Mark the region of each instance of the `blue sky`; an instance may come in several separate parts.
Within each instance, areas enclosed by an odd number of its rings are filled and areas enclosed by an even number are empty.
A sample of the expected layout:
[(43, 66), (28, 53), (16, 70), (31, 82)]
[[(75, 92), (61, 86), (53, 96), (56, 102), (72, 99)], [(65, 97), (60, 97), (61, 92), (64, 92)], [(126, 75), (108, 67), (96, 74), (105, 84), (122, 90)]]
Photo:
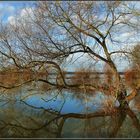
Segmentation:
[(0, 1), (0, 14), (1, 18), (5, 21), (7, 21), (9, 17), (19, 16), (20, 15), (22, 10), (26, 7), (30, 7), (34, 5), (32, 4), (36, 3), (33, 1)]
[[(10, 22), (11, 24), (14, 20), (16, 16), (21, 17), (25, 14), (25, 10), (23, 9), (28, 8), (29, 8), (33, 6), (36, 2), (34, 1), (0, 1), (0, 17), (6, 22)], [(66, 67), (69, 71), (73, 71), (74, 68), (79, 68), (77, 67), (82, 66), (84, 67), (86, 65), (89, 58), (88, 59), (85, 55), (84, 59), (80, 59), (74, 63), (73, 62), (75, 61), (72, 61), (72, 63), (69, 63)], [(119, 60), (115, 61), (119, 64), (119, 71), (123, 71), (123, 70), (127, 69), (128, 65), (127, 61), (124, 61), (123, 58), (120, 62)], [(116, 37), (119, 37), (122, 41), (122, 38), (128, 39), (129, 36), (133, 36), (131, 34), (134, 32), (129, 33), (131, 32), (125, 32), (123, 33), (122, 33), (118, 36)], [(99, 63), (98, 65), (99, 69), (102, 65), (102, 63)], [(137, 6), (139, 7), (138, 5), (140, 5), (140, 1), (138, 4), (137, 2)], [(110, 42), (108, 42), (108, 43), (110, 47)], [(75, 56), (75, 60), (76, 58), (78, 56)], [(130, 38), (129, 39), (130, 41)], [(139, 38), (138, 39), (139, 41)], [(116, 47), (115, 48), (116, 50)]]

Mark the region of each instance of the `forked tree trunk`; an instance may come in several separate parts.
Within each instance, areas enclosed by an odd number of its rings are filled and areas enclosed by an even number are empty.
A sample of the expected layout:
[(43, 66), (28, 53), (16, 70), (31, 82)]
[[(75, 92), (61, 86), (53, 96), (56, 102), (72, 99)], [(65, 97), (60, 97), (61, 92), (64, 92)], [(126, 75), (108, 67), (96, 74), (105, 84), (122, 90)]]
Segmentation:
[(110, 66), (112, 69), (114, 73), (114, 77), (115, 75), (114, 79), (116, 90), (116, 98), (118, 101), (120, 105), (119, 106), (119, 107), (124, 108), (124, 107), (128, 107), (128, 103), (126, 99), (127, 94), (124, 84), (120, 75), (118, 72), (116, 67), (114, 63), (111, 61)]
[(112, 70), (114, 74), (114, 80), (115, 84), (114, 82), (116, 89), (116, 94), (115, 92), (116, 96), (115, 94), (117, 100), (119, 101), (120, 105), (120, 107), (123, 107), (127, 105), (127, 101), (125, 99), (127, 95), (126, 92), (126, 90), (120, 75), (118, 72), (114, 62), (112, 60), (110, 54), (108, 50), (108, 47), (106, 45), (105, 40), (101, 43), (100, 43), (104, 50), (104, 52), (106, 56), (107, 60), (106, 62), (110, 67)]

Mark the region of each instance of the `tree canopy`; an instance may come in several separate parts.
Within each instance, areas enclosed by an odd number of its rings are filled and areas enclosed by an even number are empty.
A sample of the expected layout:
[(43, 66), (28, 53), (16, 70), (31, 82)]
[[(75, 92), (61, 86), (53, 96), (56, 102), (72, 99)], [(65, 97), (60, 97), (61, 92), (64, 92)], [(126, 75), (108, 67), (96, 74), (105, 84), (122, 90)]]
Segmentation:
[[(34, 7), (25, 9), (25, 15), (21, 17), (16, 17), (13, 22), (5, 25), (1, 23), (0, 30), (0, 40), (1, 66), (4, 67), (11, 65), (14, 65), (20, 69), (25, 68), (35, 68), (39, 69), (43, 67), (47, 68), (48, 65), (52, 65), (52, 67), (57, 69), (63, 77), (61, 69), (61, 64), (70, 61), (72, 57), (77, 55), (76, 59), (88, 57), (92, 63), (93, 67), (94, 67), (96, 63), (100, 61), (104, 64), (109, 66), (112, 72), (112, 76), (114, 80), (114, 85), (116, 88), (115, 94), (118, 99), (125, 98), (126, 94), (125, 87), (122, 79), (118, 71), (119, 64), (117, 66), (114, 58), (127, 57), (130, 52), (132, 46), (138, 43), (137, 37), (139, 33), (139, 9), (136, 2), (107, 1), (42, 1), (38, 1)], [(65, 86), (69, 84), (63, 79)]]

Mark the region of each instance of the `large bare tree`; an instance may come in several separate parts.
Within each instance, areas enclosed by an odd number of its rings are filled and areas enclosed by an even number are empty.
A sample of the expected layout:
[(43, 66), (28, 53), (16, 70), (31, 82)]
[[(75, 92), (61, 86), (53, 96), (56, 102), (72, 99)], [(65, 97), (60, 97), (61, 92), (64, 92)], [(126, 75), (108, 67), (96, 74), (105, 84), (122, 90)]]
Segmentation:
[[(58, 1), (48, 2), (44, 1), (40, 2), (37, 2), (36, 6), (30, 10), (26, 9), (26, 15), (22, 19), (18, 17), (15, 23), (11, 25), (6, 25), (6, 27), (1, 27), (1, 45), (4, 47), (0, 49), (0, 51), (3, 57), (1, 59), (5, 60), (10, 59), (9, 63), (15, 64), (18, 68), (23, 68), (39, 66), (38, 69), (46, 65), (50, 64), (57, 69), (62, 77), (63, 81), (64, 87), (72, 86), (65, 81), (60, 65), (66, 60), (73, 55), (80, 54), (78, 55), (84, 54), (88, 57), (94, 62), (101, 61), (109, 66), (113, 73), (114, 85), (115, 90), (114, 95), (119, 102), (120, 102), (120, 106), (124, 106), (127, 101), (127, 96), (126, 89), (117, 67), (114, 60), (114, 56), (120, 57), (119, 53), (120, 54), (125, 56), (128, 52), (124, 46), (128, 44), (129, 40), (127, 38), (127, 41), (119, 38), (122, 34), (131, 32), (136, 30), (137, 24), (133, 24), (134, 19), (136, 21), (136, 15), (132, 8), (131, 2), (129, 5), (125, 2), (113, 1), (104, 2), (86, 1), (76, 1), (72, 2), (64, 1)], [(46, 81), (42, 79), (38, 79), (41, 81)]]

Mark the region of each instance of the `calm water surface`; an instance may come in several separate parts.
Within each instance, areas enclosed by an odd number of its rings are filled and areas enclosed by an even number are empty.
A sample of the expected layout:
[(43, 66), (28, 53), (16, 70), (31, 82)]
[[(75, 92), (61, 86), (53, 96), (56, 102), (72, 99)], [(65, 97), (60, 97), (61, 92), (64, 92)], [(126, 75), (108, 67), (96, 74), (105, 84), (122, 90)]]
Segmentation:
[(4, 90), (0, 92), (0, 105), (1, 109), (0, 112), (0, 137), (25, 137), (53, 138), (57, 137), (72, 138), (100, 138), (115, 137), (140, 138), (140, 126), (139, 122), (140, 118), (139, 105), (137, 100), (131, 102), (130, 109), (122, 110), (116, 108), (106, 103), (105, 105), (104, 102), (108, 99), (101, 93), (87, 94), (81, 93), (77, 93), (70, 91), (62, 89), (55, 89), (46, 92), (42, 90), (37, 87), (33, 87), (30, 85), (16, 89), (7, 91)]

